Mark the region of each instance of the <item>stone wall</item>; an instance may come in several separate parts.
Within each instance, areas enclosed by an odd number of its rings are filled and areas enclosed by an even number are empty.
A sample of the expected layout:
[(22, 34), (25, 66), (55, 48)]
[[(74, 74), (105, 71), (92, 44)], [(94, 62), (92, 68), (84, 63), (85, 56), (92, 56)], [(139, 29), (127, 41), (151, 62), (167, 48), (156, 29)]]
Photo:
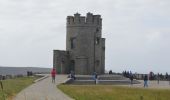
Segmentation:
[(53, 67), (56, 68), (57, 74), (61, 74), (66, 73), (68, 74), (70, 69), (69, 68), (69, 52), (61, 50), (54, 50), (53, 53)]

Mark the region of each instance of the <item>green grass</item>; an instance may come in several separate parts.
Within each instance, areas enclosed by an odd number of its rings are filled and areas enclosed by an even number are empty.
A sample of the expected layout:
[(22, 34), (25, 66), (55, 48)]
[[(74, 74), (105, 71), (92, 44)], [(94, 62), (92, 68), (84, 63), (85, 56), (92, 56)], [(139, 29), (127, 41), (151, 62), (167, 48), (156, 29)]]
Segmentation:
[(139, 88), (118, 86), (104, 85), (70, 85), (59, 85), (58, 88), (62, 90), (65, 93), (76, 100), (170, 100), (170, 90), (162, 89), (157, 89)]
[(4, 100), (3, 97), (3, 93), (7, 99), (8, 97), (8, 100), (11, 100), (11, 98), (21, 91), (23, 89), (33, 83), (34, 80), (38, 78), (39, 77), (24, 77), (20, 78), (16, 78), (14, 79), (4, 80), (2, 81), (4, 90), (4, 93), (0, 87), (0, 100)]

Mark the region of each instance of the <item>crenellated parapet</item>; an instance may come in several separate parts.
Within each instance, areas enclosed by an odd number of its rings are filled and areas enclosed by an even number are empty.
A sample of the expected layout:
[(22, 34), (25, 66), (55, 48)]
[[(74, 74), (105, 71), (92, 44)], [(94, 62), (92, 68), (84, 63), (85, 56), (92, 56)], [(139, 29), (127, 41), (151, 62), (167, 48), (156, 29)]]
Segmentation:
[(91, 13), (87, 13), (87, 15), (86, 16), (82, 16), (78, 13), (77, 13), (75, 14), (73, 15), (75, 16), (68, 16), (67, 19), (67, 26), (76, 25), (97, 25), (101, 26), (102, 24), (102, 19), (100, 15), (94, 15)]

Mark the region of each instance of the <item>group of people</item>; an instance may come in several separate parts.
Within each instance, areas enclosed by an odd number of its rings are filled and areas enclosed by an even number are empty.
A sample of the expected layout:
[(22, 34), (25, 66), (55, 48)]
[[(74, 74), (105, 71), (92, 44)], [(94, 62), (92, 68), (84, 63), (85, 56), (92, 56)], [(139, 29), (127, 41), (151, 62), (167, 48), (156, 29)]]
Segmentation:
[[(52, 83), (55, 83), (56, 71), (56, 69), (54, 67), (51, 71)], [(71, 78), (75, 80), (76, 79), (74, 71), (71, 71), (68, 77)]]
[(130, 71), (126, 71), (126, 70), (122, 72), (123, 76), (129, 78), (132, 76), (132, 72)]
[(68, 78), (70, 78), (74, 80), (76, 79), (74, 71), (71, 70), (70, 74), (69, 74)]

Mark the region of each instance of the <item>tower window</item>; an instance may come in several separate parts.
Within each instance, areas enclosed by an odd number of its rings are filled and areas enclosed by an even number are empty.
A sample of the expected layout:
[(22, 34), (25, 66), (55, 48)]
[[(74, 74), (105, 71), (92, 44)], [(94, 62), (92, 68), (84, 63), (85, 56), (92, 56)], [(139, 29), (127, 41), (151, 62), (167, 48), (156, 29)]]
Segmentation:
[(99, 28), (96, 28), (96, 32), (99, 32)]
[(100, 65), (100, 61), (98, 60), (96, 60), (96, 65), (99, 66)]
[(71, 49), (75, 48), (75, 40), (76, 42), (75, 38), (72, 38), (70, 39), (71, 43)]
[(62, 59), (61, 57), (61, 63), (64, 63), (65, 62), (63, 57)]
[(99, 44), (100, 39), (98, 38), (100, 37), (97, 37), (95, 42), (97, 43), (95, 44)]

